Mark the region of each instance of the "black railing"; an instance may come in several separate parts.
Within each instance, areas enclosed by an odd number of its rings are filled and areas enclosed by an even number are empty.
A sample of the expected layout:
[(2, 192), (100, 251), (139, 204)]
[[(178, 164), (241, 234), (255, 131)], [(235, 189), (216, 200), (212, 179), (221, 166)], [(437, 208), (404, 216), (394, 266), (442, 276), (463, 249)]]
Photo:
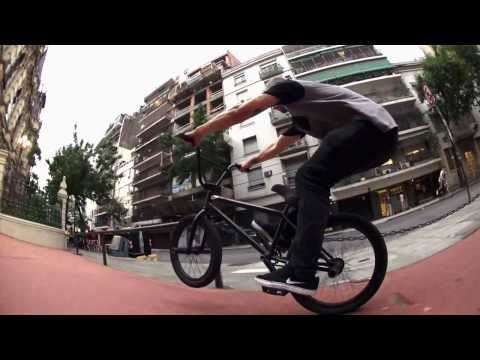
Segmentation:
[(61, 228), (61, 208), (59, 204), (51, 205), (48, 201), (47, 197), (45, 193), (31, 188), (25, 181), (5, 181), (5, 186), (0, 203), (0, 212), (4, 214), (20, 218), (26, 220), (54, 227)]

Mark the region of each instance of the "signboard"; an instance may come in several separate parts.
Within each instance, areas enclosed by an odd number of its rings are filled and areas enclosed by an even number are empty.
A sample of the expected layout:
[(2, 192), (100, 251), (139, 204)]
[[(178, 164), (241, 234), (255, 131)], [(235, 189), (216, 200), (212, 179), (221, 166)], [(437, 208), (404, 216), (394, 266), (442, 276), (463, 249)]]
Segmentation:
[(436, 98), (435, 97), (431, 91), (426, 84), (425, 86), (424, 84), (423, 88), (425, 99), (430, 106), (434, 106), (436, 102)]

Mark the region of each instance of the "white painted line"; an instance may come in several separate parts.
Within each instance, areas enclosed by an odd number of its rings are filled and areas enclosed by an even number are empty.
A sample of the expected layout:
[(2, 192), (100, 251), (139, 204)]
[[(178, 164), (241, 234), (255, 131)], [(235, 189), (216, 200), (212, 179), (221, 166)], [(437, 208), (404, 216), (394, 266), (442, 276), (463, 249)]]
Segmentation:
[(233, 274), (238, 274), (255, 273), (263, 273), (268, 272), (268, 270), (265, 266), (265, 268), (255, 269), (248, 269), (238, 270), (231, 273)]

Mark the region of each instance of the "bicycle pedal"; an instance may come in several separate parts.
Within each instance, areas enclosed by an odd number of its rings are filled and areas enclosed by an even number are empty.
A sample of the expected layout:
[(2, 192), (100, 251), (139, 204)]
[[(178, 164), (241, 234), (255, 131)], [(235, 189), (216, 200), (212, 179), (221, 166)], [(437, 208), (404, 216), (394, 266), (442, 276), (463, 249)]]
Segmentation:
[(276, 289), (265, 287), (263, 286), (262, 288), (263, 292), (267, 293), (267, 294), (279, 296), (283, 296), (287, 295), (288, 291), (284, 290)]

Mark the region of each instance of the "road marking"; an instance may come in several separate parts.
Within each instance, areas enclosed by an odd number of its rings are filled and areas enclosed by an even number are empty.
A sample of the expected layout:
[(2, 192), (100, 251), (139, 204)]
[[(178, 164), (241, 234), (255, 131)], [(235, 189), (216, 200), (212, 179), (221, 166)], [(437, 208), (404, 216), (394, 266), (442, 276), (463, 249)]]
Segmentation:
[(234, 271), (233, 270), (232, 274), (238, 274), (255, 273), (263, 273), (268, 272), (268, 269), (266, 268), (258, 268), (256, 269), (245, 269)]

